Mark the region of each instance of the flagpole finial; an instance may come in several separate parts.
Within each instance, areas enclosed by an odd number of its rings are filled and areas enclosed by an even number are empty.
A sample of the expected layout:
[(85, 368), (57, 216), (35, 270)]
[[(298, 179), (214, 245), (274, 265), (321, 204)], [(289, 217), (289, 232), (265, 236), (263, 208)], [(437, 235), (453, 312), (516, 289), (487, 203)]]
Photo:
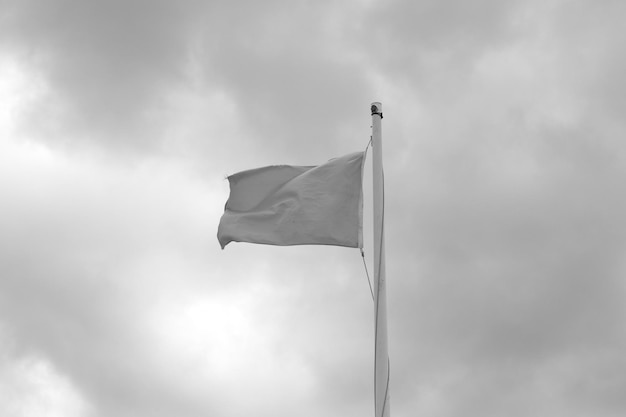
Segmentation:
[(373, 102), (371, 105), (371, 113), (372, 115), (376, 114), (383, 118), (382, 108), (382, 104), (379, 102)]

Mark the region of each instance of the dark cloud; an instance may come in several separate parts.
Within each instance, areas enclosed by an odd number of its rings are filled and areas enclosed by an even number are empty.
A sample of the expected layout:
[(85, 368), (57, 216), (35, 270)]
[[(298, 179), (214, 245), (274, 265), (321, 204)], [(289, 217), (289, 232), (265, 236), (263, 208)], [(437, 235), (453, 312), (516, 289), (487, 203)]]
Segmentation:
[(44, 97), (29, 110), (27, 129), (37, 132), (48, 140), (78, 144), (85, 141), (99, 141), (108, 146), (127, 148), (157, 148), (164, 127), (160, 122), (162, 107), (167, 106), (167, 94), (170, 89), (182, 84), (184, 80), (184, 67), (188, 50), (186, 25), (189, 11), (181, 3), (132, 1), (86, 2), (69, 0), (54, 3), (29, 1), (8, 5), (8, 46), (16, 49), (20, 55), (44, 80), (48, 88)]
[[(327, 5), (264, 3), (262, 7), (254, 2), (202, 5), (192, 2), (173, 4), (169, 2), (81, 2), (65, 1), (54, 5), (33, 1), (9, 8), (9, 46), (18, 49), (25, 61), (40, 74), (48, 88), (45, 96), (29, 109), (25, 128), (62, 143), (100, 142), (101, 146), (117, 148), (160, 149), (164, 141), (175, 142), (175, 138), (168, 137), (167, 115), (177, 103), (172, 101), (172, 90), (196, 88), (189, 69), (198, 66), (204, 69), (199, 81), (210, 91), (224, 91), (236, 101), (247, 128), (247, 147), (253, 146), (257, 152), (269, 147), (294, 154), (299, 149), (329, 149), (318, 154), (324, 157), (331, 155), (336, 142), (354, 139), (340, 137), (342, 127), (349, 126), (355, 117), (344, 110), (363, 103), (363, 114), (367, 112), (367, 99), (363, 78), (356, 62), (334, 44), (343, 42), (341, 29), (329, 27), (328, 19), (347, 19), (342, 10), (327, 10)], [(208, 142), (218, 147), (235, 138), (210, 138)], [(204, 116), (209, 120), (222, 118), (219, 109)], [(206, 138), (191, 138), (195, 143)]]
[(246, 146), (257, 152), (270, 154), (275, 158), (297, 155), (302, 151), (324, 159), (329, 155), (363, 146), (367, 136), (345, 135), (346, 129), (358, 120), (358, 115), (366, 114), (371, 99), (360, 59), (341, 47), (352, 41), (349, 26), (353, 6), (347, 4), (345, 8), (333, 7), (324, 2), (314, 4), (306, 2), (260, 4), (252, 2), (244, 7), (229, 3), (221, 12), (217, 20), (202, 31), (203, 57), (207, 79), (227, 89), (237, 102), (249, 128)]
[(455, 91), (466, 83), (470, 77), (475, 60), (484, 52), (508, 44), (518, 36), (514, 21), (515, 14), (519, 7), (517, 1), (501, 2), (490, 0), (469, 3), (455, 0), (442, 1), (409, 2), (400, 0), (390, 2), (376, 3), (368, 15), (365, 33), (368, 40), (368, 64), (378, 71), (406, 84), (412, 90), (418, 99), (426, 94), (429, 100), (436, 100), (442, 93), (442, 89)]

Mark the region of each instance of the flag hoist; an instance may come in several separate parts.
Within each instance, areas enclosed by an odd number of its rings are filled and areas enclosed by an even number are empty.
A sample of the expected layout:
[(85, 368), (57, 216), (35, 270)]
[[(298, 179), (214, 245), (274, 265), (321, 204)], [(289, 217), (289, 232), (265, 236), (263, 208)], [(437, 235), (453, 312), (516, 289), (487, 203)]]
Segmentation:
[[(355, 247), (362, 248), (362, 208), (363, 204), (362, 183), (365, 152), (357, 152), (333, 159), (319, 166), (301, 166), (277, 165), (243, 171), (229, 176), (230, 192), (218, 229), (218, 239), (222, 248), (232, 241), (286, 246), (316, 244)], [(389, 417), (389, 368), (387, 336), (384, 225), (384, 183), (382, 163), (382, 138), (381, 131), (382, 107), (380, 102), (373, 102), (371, 106), (372, 121), (374, 257), (374, 283), (373, 287), (375, 330), (375, 417)]]

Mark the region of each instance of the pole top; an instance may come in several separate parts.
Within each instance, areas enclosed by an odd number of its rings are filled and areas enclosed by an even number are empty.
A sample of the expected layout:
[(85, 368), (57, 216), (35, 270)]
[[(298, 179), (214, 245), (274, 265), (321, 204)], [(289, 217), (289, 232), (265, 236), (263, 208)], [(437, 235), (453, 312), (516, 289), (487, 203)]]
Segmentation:
[(374, 115), (376, 114), (380, 116), (381, 120), (383, 117), (382, 108), (382, 104), (379, 102), (372, 102), (371, 107), (371, 114)]

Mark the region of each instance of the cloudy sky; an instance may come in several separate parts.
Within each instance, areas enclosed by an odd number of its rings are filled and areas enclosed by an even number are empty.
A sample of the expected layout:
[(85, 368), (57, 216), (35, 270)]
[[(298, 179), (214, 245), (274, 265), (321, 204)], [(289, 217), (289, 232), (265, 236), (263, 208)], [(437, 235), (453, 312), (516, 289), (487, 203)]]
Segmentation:
[[(393, 416), (465, 417), (609, 417), (626, 415), (626, 192), (626, 80), (626, 3), (618, 0), (362, 0), (330, 1), (0, 0), (0, 415), (11, 417), (373, 416), (373, 306), (359, 250), (336, 247), (279, 247), (234, 243), (222, 251), (215, 236), (228, 191), (227, 174), (270, 164), (312, 165), (365, 148), (370, 136), (370, 102), (382, 101), (385, 173), (391, 410)], [(371, 173), (365, 172), (366, 258), (371, 267)]]

